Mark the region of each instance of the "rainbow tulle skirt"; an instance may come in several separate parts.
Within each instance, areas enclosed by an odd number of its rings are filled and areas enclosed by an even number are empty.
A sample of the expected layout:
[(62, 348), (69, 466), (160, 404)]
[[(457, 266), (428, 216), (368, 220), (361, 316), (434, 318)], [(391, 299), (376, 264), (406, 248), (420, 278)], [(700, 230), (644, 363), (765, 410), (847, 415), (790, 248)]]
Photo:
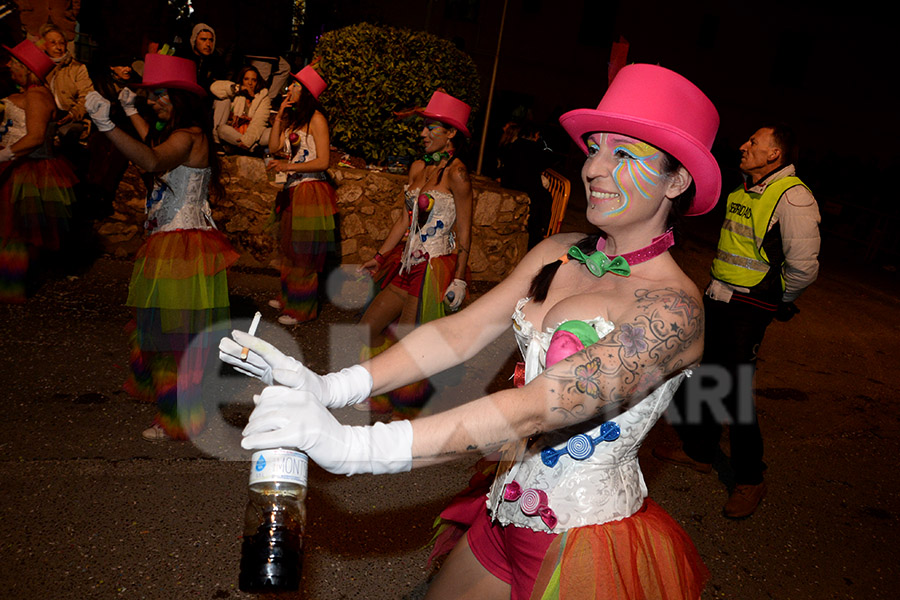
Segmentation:
[(229, 311), (229, 299), (226, 269), (237, 260), (238, 254), (219, 231), (212, 229), (191, 229), (170, 231), (153, 234), (138, 251), (126, 303), (137, 311), (138, 344), (143, 351), (182, 351), (195, 334), (228, 327)]
[(76, 201), (73, 187), (78, 181), (68, 161), (63, 158), (51, 158), (41, 159), (21, 158), (12, 162), (0, 163), (0, 239), (18, 241), (34, 248), (59, 249), (61, 235), (68, 231), (72, 204)]

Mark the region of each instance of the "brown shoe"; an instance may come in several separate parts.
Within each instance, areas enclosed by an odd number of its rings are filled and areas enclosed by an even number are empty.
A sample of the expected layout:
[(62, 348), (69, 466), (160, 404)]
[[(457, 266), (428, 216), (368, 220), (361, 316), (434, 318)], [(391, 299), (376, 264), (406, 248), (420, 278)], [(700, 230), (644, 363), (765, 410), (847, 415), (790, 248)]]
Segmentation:
[(725, 505), (723, 512), (725, 517), (733, 519), (739, 519), (748, 517), (752, 515), (767, 492), (767, 486), (765, 482), (755, 485), (737, 485)]
[(675, 447), (659, 446), (652, 449), (652, 455), (660, 461), (679, 466), (687, 467), (698, 472), (706, 474), (711, 472), (712, 468), (712, 464), (699, 462), (687, 455), (681, 447)]

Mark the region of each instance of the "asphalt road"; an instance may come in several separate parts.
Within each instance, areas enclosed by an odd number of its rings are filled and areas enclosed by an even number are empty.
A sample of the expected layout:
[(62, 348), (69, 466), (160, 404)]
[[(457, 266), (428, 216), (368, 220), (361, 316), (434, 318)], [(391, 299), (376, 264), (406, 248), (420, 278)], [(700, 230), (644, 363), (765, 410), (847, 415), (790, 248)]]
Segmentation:
[[(211, 428), (197, 443), (147, 443), (139, 435), (152, 419), (155, 407), (134, 401), (121, 390), (127, 367), (126, 310), (123, 306), (131, 263), (102, 255), (71, 277), (53, 276), (25, 306), (0, 306), (0, 408), (6, 422), (1, 440), (0, 598), (245, 598), (236, 587), (248, 464), (237, 440), (257, 384), (214, 367), (207, 374)], [(642, 464), (651, 494), (690, 533), (713, 576), (702, 598), (793, 599), (894, 599), (900, 586), (897, 555), (900, 479), (895, 474), (900, 447), (898, 290), (896, 273), (872, 267), (859, 271), (830, 256), (817, 283), (799, 301), (801, 312), (791, 323), (773, 323), (764, 342), (757, 385), (768, 467), (769, 494), (753, 518), (735, 522), (721, 517), (729, 473), (723, 456), (710, 476), (662, 465), (648, 454), (654, 444), (674, 440), (672, 429), (660, 422), (642, 450)], [(429, 575), (425, 562), (432, 521), (444, 504), (468, 480), (473, 459), (399, 475), (344, 478), (311, 468), (302, 597), (323, 600), (358, 598), (421, 598)], [(354, 319), (353, 301), (326, 307), (320, 320), (286, 330), (275, 323), (276, 313), (265, 304), (278, 285), (273, 273), (239, 270), (230, 274), (235, 325), (245, 328), (257, 307), (265, 317), (260, 332), (288, 348), (294, 344), (315, 369), (351, 364), (357, 357), (342, 344)], [(431, 408), (436, 411), (504, 384), (514, 344), (507, 336), (477, 358), (437, 381), (442, 393)], [(704, 285), (715, 227), (684, 245), (676, 254), (691, 276)], [(367, 423), (369, 416), (347, 408), (338, 415), (347, 422)]]

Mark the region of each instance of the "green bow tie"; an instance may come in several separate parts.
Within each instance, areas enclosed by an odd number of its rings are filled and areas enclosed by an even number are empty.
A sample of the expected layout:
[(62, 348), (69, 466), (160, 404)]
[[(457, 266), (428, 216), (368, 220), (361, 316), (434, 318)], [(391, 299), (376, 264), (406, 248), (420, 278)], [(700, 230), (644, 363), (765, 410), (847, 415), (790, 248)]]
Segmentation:
[(601, 277), (609, 271), (620, 276), (627, 277), (632, 273), (626, 259), (619, 255), (612, 260), (603, 252), (599, 250), (588, 256), (576, 246), (572, 246), (568, 251), (568, 255), (581, 263), (585, 264), (591, 273), (597, 277)]
[(446, 158), (449, 159), (452, 155), (448, 152), (444, 151), (442, 152), (436, 152), (423, 155), (422, 160), (427, 164), (439, 163), (442, 159)]

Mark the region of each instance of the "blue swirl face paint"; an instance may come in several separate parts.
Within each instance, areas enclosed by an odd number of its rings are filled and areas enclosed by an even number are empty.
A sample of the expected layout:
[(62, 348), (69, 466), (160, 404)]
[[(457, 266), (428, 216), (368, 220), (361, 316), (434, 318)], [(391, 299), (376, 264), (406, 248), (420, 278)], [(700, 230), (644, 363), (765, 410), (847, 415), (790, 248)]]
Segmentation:
[(587, 142), (590, 160), (598, 154), (607, 151), (618, 162), (612, 171), (612, 177), (618, 190), (620, 198), (619, 205), (604, 212), (603, 216), (617, 216), (623, 214), (630, 208), (635, 192), (646, 199), (651, 198), (654, 190), (663, 178), (658, 165), (663, 157), (661, 151), (651, 145), (626, 136), (602, 133), (593, 135)]

